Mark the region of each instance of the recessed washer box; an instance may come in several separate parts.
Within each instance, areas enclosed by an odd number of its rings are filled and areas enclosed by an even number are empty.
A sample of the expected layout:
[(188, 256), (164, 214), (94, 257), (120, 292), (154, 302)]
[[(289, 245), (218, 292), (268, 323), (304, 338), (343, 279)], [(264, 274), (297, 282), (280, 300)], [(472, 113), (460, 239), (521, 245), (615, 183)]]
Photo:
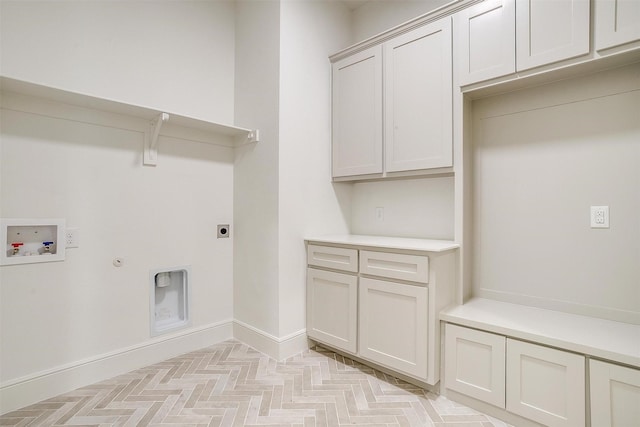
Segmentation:
[(61, 261), (65, 260), (65, 242), (64, 238), (65, 228), (65, 219), (2, 218), (0, 222), (0, 241), (4, 243), (6, 249), (0, 253), (0, 265), (9, 265)]

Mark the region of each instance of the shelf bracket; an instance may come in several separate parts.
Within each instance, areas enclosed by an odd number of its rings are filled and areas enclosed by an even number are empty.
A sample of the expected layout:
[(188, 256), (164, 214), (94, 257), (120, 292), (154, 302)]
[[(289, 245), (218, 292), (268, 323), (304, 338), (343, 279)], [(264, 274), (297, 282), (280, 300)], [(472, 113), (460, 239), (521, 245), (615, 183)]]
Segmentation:
[(245, 133), (240, 134), (235, 137), (235, 146), (241, 146), (246, 144), (255, 143), (259, 142), (260, 138), (260, 134), (258, 129), (254, 129), (256, 130), (251, 130)]
[(147, 132), (145, 132), (145, 143), (143, 155), (143, 165), (153, 166), (157, 165), (157, 158), (158, 154), (157, 149), (160, 132), (163, 123), (169, 120), (169, 114), (162, 112), (150, 124)]

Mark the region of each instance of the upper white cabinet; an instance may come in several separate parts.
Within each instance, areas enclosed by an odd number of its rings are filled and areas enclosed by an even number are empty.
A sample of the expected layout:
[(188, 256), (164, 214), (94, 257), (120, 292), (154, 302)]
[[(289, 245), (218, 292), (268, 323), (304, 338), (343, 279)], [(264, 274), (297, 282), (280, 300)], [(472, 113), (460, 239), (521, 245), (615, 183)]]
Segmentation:
[(332, 92), (332, 176), (337, 177), (382, 173), (382, 46), (375, 46), (334, 63), (332, 73), (333, 81)]
[(628, 43), (640, 40), (640, 1), (636, 0), (595, 0), (595, 48), (598, 50), (619, 46)]
[(341, 59), (333, 63), (332, 156), (332, 174), (334, 178), (373, 175), (379, 177), (388, 172), (399, 172), (451, 167), (453, 159), (452, 138), (452, 84), (451, 19), (446, 18), (400, 35), (385, 42)]
[[(462, 86), (499, 77), (588, 54), (590, 53), (590, 0), (488, 0), (454, 14), (454, 26), (458, 84)], [(608, 17), (608, 21), (614, 21), (614, 17)], [(633, 9), (635, 5), (626, 7)]]
[(452, 166), (452, 70), (451, 25), (450, 19), (443, 19), (397, 37), (383, 44), (384, 75), (385, 171), (392, 172), (447, 167)]
[(589, 53), (590, 0), (516, 0), (516, 47), (517, 67), (518, 71), (524, 70)]
[(490, 0), (466, 9), (454, 15), (454, 21), (455, 41), (454, 46), (457, 57), (458, 79), (458, 85), (464, 85), (510, 74), (515, 72), (515, 3), (511, 0)]

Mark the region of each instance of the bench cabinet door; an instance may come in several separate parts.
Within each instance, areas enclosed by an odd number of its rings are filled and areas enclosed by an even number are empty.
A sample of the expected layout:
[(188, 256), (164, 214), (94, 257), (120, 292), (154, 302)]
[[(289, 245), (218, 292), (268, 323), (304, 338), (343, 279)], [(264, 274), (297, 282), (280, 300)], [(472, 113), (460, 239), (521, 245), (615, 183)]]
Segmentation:
[(452, 390), (488, 403), (500, 408), (505, 409), (505, 360), (506, 338), (503, 336), (449, 324), (447, 324), (445, 334), (445, 388)]
[(590, 360), (591, 426), (620, 427), (638, 425), (640, 421), (640, 370), (595, 360)]
[(583, 427), (585, 423), (585, 403), (586, 399), (585, 382), (585, 360), (584, 356), (507, 338), (506, 379), (506, 404), (507, 410), (550, 427)]

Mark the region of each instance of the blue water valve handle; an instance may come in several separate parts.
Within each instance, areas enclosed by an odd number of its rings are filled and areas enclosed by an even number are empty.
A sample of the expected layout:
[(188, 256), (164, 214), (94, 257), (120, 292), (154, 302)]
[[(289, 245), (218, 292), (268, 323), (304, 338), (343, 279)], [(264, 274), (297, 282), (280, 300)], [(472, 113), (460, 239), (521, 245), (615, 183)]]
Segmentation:
[(47, 241), (43, 242), (44, 247), (45, 246), (49, 246), (54, 244), (54, 242), (52, 241)]

